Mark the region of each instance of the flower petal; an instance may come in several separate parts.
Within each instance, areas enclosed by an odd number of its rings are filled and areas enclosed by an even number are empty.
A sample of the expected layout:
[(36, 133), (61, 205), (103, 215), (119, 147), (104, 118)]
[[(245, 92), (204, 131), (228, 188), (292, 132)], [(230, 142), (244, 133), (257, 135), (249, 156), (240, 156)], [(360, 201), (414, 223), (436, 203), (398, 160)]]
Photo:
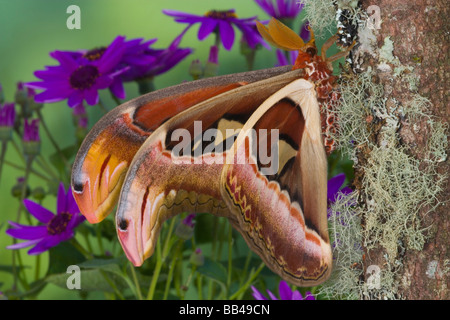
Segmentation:
[(198, 33), (198, 39), (202, 41), (203, 40), (207, 37), (208, 37), (210, 33), (214, 31), (214, 30), (217, 26), (219, 22), (218, 20), (207, 18), (201, 24)]
[(177, 20), (183, 20), (183, 22), (193, 23), (202, 22), (205, 17), (187, 13), (174, 10), (162, 10), (163, 13), (169, 16), (175, 17), (176, 18), (175, 21), (179, 22), (181, 22)]
[(57, 246), (61, 241), (60, 237), (56, 236), (47, 236), (37, 243), (36, 246), (29, 250), (28, 253), (30, 255), (37, 255), (42, 253), (48, 250), (53, 247)]
[(63, 213), (64, 212), (68, 212), (67, 209), (68, 206), (67, 205), (65, 188), (63, 183), (60, 183), (59, 186), (57, 196), (57, 214)]
[(303, 298), (301, 294), (297, 289), (296, 291), (294, 291), (290, 300), (303, 300)]
[(61, 67), (69, 71), (73, 71), (74, 70), (78, 67), (78, 63), (74, 60), (74, 58), (70, 53), (62, 51), (54, 51), (50, 53), (50, 56), (58, 61), (61, 65)]
[(19, 239), (26, 240), (36, 240), (40, 239), (44, 237), (48, 234), (46, 226), (22, 226), (21, 228), (11, 229), (6, 230), (6, 234), (7, 234), (12, 237)]
[(67, 196), (67, 200), (68, 204), (67, 203), (68, 213), (69, 213), (73, 215), (80, 212), (80, 211), (76, 202), (73, 195), (72, 191), (69, 188)]
[(109, 88), (112, 93), (118, 98), (121, 99), (125, 99), (126, 97), (125, 89), (124, 88), (123, 83), (118, 77), (116, 78), (115, 78)]
[(327, 193), (327, 197), (328, 201), (334, 202), (335, 200), (336, 195), (344, 182), (346, 177), (344, 173), (342, 173), (335, 176), (328, 180)]
[(90, 105), (96, 105), (99, 101), (99, 97), (98, 90), (94, 88), (92, 88), (85, 91), (85, 98), (86, 102)]
[(102, 56), (99, 62), (98, 68), (100, 73), (105, 74), (115, 69), (122, 58), (126, 48), (124, 44), (125, 38), (124, 36), (117, 36), (113, 41), (108, 47)]
[(83, 93), (82, 91), (77, 89), (76, 91), (75, 89), (69, 97), (68, 102), (69, 107), (73, 108), (74, 107), (82, 103), (83, 99)]
[(253, 297), (257, 300), (267, 300), (267, 298), (259, 291), (253, 286), (251, 286), (252, 292)]
[(47, 223), (55, 216), (52, 212), (38, 204), (28, 199), (24, 199), (23, 203), (26, 208), (29, 212), (31, 214), (38, 220), (43, 223)]
[(309, 291), (308, 290), (305, 294), (305, 296), (304, 300), (316, 300), (315, 296)]
[(278, 299), (270, 290), (266, 290), (271, 300), (278, 300)]
[(223, 45), (226, 50), (230, 50), (233, 44), (234, 40), (234, 30), (232, 26), (229, 22), (221, 21), (219, 21), (219, 23), (220, 37)]
[(6, 249), (19, 249), (31, 246), (42, 240), (40, 239), (36, 239), (38, 240), (34, 240), (18, 243), (14, 244), (6, 247)]
[(280, 281), (279, 286), (279, 291), (280, 299), (283, 300), (291, 300), (292, 298), (292, 291), (289, 286), (285, 281)]

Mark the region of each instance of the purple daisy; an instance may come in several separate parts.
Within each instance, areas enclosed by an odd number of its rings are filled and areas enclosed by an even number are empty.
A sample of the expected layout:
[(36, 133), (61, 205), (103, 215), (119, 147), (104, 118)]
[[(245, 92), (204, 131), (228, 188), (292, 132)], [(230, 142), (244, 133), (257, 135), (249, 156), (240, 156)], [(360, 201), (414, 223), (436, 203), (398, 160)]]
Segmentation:
[[(280, 299), (279, 299), (269, 290), (267, 290), (270, 299), (273, 300), (315, 300), (315, 298), (310, 291), (306, 292), (306, 296), (304, 298), (298, 290), (293, 291), (285, 281), (280, 281), (279, 286), (279, 293)], [(257, 300), (268, 300), (264, 295), (253, 286), (251, 286), (252, 292), (253, 297)]]
[(293, 19), (300, 13), (303, 8), (304, 4), (301, 3), (297, 0), (275, 0), (275, 4), (273, 0), (255, 0), (256, 3), (269, 15), (279, 20)]
[(68, 105), (72, 108), (80, 104), (85, 100), (89, 105), (96, 105), (99, 101), (99, 95), (98, 91), (109, 87), (113, 94), (120, 98), (124, 98), (123, 85), (113, 80), (128, 68), (116, 69), (122, 58), (126, 48), (124, 44), (125, 37), (119, 36), (106, 48), (101, 48), (88, 51), (83, 54), (83, 52), (54, 51), (50, 53), (50, 56), (59, 62), (59, 66), (47, 66), (45, 70), (39, 70), (34, 73), (41, 81), (25, 83), (27, 87), (35, 89), (44, 89), (45, 91), (40, 93), (35, 96), (35, 101), (39, 103), (50, 103), (68, 99)]
[(130, 66), (130, 70), (124, 73), (121, 77), (124, 81), (130, 81), (148, 78), (153, 78), (153, 77), (166, 72), (171, 69), (190, 54), (194, 51), (189, 48), (179, 48), (179, 45), (184, 32), (176, 38), (166, 49), (158, 49), (150, 48), (149, 45), (153, 43), (153, 39), (142, 44), (130, 46), (124, 58), (124, 62)]
[(31, 246), (35, 246), (28, 251), (28, 255), (38, 255), (56, 246), (61, 242), (68, 240), (74, 236), (74, 229), (86, 219), (81, 215), (70, 189), (66, 192), (62, 182), (59, 187), (57, 198), (57, 212), (55, 216), (51, 211), (32, 201), (27, 199), (23, 202), (27, 210), (42, 224), (35, 226), (29, 226), (10, 221), (9, 224), (14, 228), (5, 231), (9, 236), (26, 241), (8, 246), (7, 249), (19, 249)]
[(233, 25), (237, 27), (243, 34), (243, 36), (251, 48), (254, 48), (258, 43), (262, 43), (263, 41), (261, 37), (254, 27), (256, 17), (238, 19), (234, 9), (224, 11), (217, 11), (213, 10), (208, 12), (203, 16), (196, 15), (172, 10), (163, 10), (164, 14), (174, 17), (176, 22), (183, 23), (187, 23), (188, 25), (184, 32), (196, 23), (200, 23), (200, 27), (198, 33), (198, 39), (202, 41), (208, 37), (211, 33), (215, 32), (220, 38), (220, 40), (226, 50), (230, 50), (232, 47), (234, 42), (235, 36)]
[(0, 104), (0, 127), (13, 127), (14, 125), (16, 115), (15, 108), (15, 104), (13, 103), (3, 103), (5, 104)]

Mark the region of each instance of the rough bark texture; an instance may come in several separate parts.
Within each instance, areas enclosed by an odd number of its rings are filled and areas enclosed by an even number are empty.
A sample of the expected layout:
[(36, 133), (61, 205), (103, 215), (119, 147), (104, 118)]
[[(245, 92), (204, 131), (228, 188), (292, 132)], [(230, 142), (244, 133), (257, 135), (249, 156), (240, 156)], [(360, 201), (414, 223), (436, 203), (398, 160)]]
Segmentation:
[[(449, 89), (449, 27), (450, 7), (447, 0), (412, 1), (404, 0), (382, 0), (377, 2), (373, 1), (362, 1), (363, 8), (376, 4), (381, 10), (382, 27), (377, 32), (377, 43), (378, 49), (382, 47), (387, 36), (393, 41), (394, 47), (393, 53), (400, 61), (403, 66), (413, 66), (412, 75), (418, 80), (417, 87), (417, 93), (429, 99), (432, 104), (431, 113), (441, 122), (449, 122), (450, 108), (448, 99)], [(444, 191), (438, 196), (442, 203), (433, 211), (421, 217), (423, 227), (431, 226), (427, 231), (427, 241), (422, 251), (411, 250), (407, 249), (399, 255), (403, 266), (394, 274), (398, 287), (398, 297), (405, 299), (450, 299), (449, 287), (450, 253), (450, 229), (449, 212), (450, 187), (447, 180), (444, 186)], [(395, 101), (396, 105), (406, 105), (412, 98), (414, 93), (406, 86), (405, 82), (392, 76), (392, 72), (377, 71), (379, 81), (384, 87), (387, 107)], [(421, 158), (420, 151), (426, 142), (427, 136), (423, 131), (415, 134), (405, 126), (400, 128), (399, 134), (404, 142), (411, 146), (417, 146), (417, 157)], [(364, 270), (371, 265), (379, 265), (382, 273), (386, 266), (383, 248), (375, 248), (366, 254)], [(440, 174), (448, 174), (450, 165), (448, 156), (445, 161), (440, 163), (438, 170)], [(372, 59), (366, 59), (366, 65), (372, 65), (373, 69), (377, 69), (377, 62)]]

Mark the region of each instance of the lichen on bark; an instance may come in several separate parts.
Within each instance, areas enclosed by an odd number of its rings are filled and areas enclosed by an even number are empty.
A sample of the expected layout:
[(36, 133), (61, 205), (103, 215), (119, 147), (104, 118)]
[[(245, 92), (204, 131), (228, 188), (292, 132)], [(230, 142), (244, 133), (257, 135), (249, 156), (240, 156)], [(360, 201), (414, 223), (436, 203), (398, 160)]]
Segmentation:
[[(357, 204), (353, 209), (354, 216), (361, 220), (361, 237), (364, 253), (360, 260), (349, 265), (345, 250), (335, 251), (341, 261), (336, 261), (337, 269), (347, 268), (346, 273), (352, 271), (352, 280), (338, 286), (332, 281), (324, 286), (327, 293), (346, 285), (354, 298), (354, 292), (359, 292), (359, 299), (449, 299), (449, 291), (447, 287), (450, 256), (448, 230), (449, 194), (448, 175), (449, 171), (448, 148), (448, 73), (448, 33), (446, 21), (449, 9), (445, 1), (416, 2), (386, 0), (375, 3), (362, 1), (362, 10), (372, 5), (379, 5), (382, 21), (380, 29), (359, 28), (359, 43), (353, 51), (353, 66), (341, 75), (342, 104), (337, 113), (339, 129), (337, 138), (340, 146), (355, 162), (355, 178), (353, 185), (358, 193)], [(374, 266), (379, 268), (379, 286), (367, 288), (367, 282), (374, 275), (366, 272)], [(344, 208), (336, 207), (335, 213)]]

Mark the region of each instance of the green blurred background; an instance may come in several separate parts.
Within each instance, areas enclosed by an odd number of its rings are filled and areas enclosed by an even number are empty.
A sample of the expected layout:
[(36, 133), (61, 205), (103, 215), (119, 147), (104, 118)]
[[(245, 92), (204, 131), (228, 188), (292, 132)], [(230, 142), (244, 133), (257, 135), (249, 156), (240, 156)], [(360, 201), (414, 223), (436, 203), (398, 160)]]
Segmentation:
[[(49, 57), (48, 52), (55, 50), (66, 50), (89, 49), (107, 45), (118, 35), (124, 35), (128, 38), (158, 38), (153, 48), (165, 48), (184, 29), (185, 25), (175, 23), (172, 18), (163, 14), (162, 9), (171, 9), (201, 15), (212, 9), (223, 10), (235, 8), (238, 16), (242, 18), (256, 16), (261, 19), (270, 18), (251, 0), (131, 0), (127, 1), (119, 0), (0, 0), (0, 82), (3, 87), (6, 101), (13, 101), (17, 82), (36, 81), (33, 72), (47, 65), (55, 65), (55, 61)], [(16, 183), (16, 179), (24, 173), (5, 164), (2, 175), (0, 189), (0, 266), (11, 265), (11, 252), (4, 248), (11, 243), (11, 238), (4, 234), (8, 220), (15, 220), (18, 206), (18, 200), (11, 197), (11, 189)], [(213, 35), (201, 42), (197, 38), (198, 26), (194, 26), (184, 37), (181, 46), (194, 48), (195, 52), (169, 72), (156, 78), (155, 85), (157, 89), (176, 84), (186, 80), (191, 80), (187, 71), (192, 60), (199, 59), (204, 62), (208, 59), (209, 48), (214, 42)], [(64, 100), (63, 102), (44, 105), (43, 113), (50, 129), (62, 149), (74, 143), (74, 129), (72, 125), (71, 111)], [(236, 29), (236, 39), (232, 50), (228, 52), (221, 48), (219, 56), (220, 74), (225, 74), (246, 71), (246, 63), (239, 51), (240, 32)], [(43, 299), (64, 299), (79, 298), (78, 294), (49, 284), (39, 297)], [(260, 69), (275, 66), (275, 50), (262, 49), (257, 53), (254, 69)], [(81, 8), (81, 30), (69, 30), (66, 26), (66, 21), (69, 16), (66, 12), (67, 7), (74, 4)], [(0, 291), (10, 288), (12, 281), (11, 274), (0, 268)], [(53, 154), (54, 149), (41, 129), (42, 148), (41, 153), (46, 156)], [(88, 107), (89, 127), (102, 115), (97, 107)], [(6, 159), (19, 165), (24, 166), (14, 149), (9, 146)], [(127, 100), (137, 96), (137, 84), (126, 83)], [(55, 197), (49, 195), (42, 204), (51, 210), (55, 210)], [(41, 185), (45, 187), (45, 183), (31, 175), (29, 184), (31, 188)], [(115, 105), (106, 90), (101, 96), (110, 108)], [(25, 249), (20, 251), (25, 263), (35, 264), (33, 258), (28, 257)], [(46, 252), (41, 259), (41, 275), (46, 274)], [(301, 18), (295, 23), (295, 30), (299, 29)], [(32, 270), (28, 270), (31, 279), (34, 275)], [(20, 141), (16, 138), (16, 142), (20, 145)]]

